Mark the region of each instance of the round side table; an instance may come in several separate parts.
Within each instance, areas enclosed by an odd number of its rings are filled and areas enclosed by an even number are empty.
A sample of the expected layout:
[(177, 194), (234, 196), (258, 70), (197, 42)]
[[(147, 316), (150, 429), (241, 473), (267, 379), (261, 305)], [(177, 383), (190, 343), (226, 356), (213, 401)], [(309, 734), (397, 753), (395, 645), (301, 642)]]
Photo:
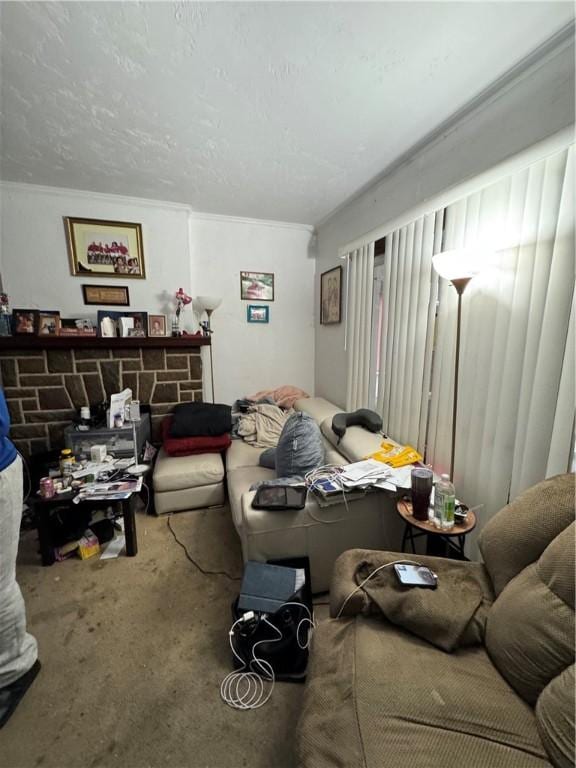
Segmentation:
[(449, 556), (450, 550), (454, 550), (459, 559), (467, 560), (464, 551), (466, 535), (476, 527), (476, 517), (474, 512), (468, 511), (465, 523), (455, 523), (452, 529), (445, 530), (436, 528), (432, 522), (419, 520), (413, 517), (411, 500), (402, 499), (397, 502), (397, 512), (405, 523), (405, 527), (402, 544), (402, 551), (405, 551), (406, 543), (410, 542), (413, 553), (416, 553), (415, 546), (415, 539), (422, 536), (427, 536), (426, 554), (436, 556)]

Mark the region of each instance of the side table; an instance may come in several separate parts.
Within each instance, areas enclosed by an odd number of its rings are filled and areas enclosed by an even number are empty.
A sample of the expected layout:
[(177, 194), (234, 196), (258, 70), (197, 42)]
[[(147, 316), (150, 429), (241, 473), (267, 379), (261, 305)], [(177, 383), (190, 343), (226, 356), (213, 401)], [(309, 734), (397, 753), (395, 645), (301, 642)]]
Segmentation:
[(406, 543), (410, 542), (413, 554), (415, 551), (415, 539), (422, 536), (427, 536), (426, 549), (426, 555), (449, 557), (451, 550), (455, 552), (458, 559), (467, 560), (464, 552), (466, 535), (476, 527), (476, 517), (474, 512), (468, 511), (465, 523), (461, 524), (455, 523), (453, 528), (447, 530), (437, 529), (432, 522), (419, 520), (413, 517), (412, 504), (409, 500), (402, 499), (397, 502), (397, 512), (405, 523), (405, 528), (402, 543), (402, 551), (405, 551)]
[[(38, 496), (31, 501), (33, 507), (37, 525), (41, 559), (43, 566), (51, 566), (55, 563), (54, 546), (52, 539), (50, 521), (50, 513), (56, 507), (68, 504), (73, 505), (75, 492), (71, 491), (46, 499)], [(135, 513), (134, 508), (134, 501), (137, 494), (133, 493), (125, 500), (112, 500), (104, 502), (97, 502), (88, 499), (80, 502), (77, 506), (104, 504), (113, 508), (117, 517), (122, 516), (124, 521), (124, 530), (126, 545), (126, 556), (135, 557), (138, 551)]]

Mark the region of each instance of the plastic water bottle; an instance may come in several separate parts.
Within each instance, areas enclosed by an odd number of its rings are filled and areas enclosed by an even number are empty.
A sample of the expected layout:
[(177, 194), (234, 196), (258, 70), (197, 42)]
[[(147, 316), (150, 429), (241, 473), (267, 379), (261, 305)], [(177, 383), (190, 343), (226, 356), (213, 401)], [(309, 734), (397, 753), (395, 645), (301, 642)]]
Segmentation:
[(441, 474), (441, 480), (435, 485), (434, 500), (434, 522), (435, 526), (444, 530), (452, 529), (454, 523), (455, 495), (455, 490), (454, 486), (450, 481), (449, 474)]

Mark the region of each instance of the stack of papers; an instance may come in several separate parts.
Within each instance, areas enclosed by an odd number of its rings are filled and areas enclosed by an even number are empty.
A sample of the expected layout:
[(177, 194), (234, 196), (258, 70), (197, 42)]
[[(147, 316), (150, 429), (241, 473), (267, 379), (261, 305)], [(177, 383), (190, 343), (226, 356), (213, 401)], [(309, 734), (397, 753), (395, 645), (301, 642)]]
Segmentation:
[(142, 477), (134, 479), (121, 480), (117, 482), (104, 482), (87, 484), (83, 486), (73, 501), (76, 504), (82, 501), (114, 501), (128, 499), (132, 493), (139, 492), (142, 487)]
[(373, 459), (368, 459), (357, 462), (344, 466), (342, 474), (338, 477), (344, 488), (351, 488), (366, 487), (374, 484), (380, 480), (387, 480), (391, 471), (389, 467)]
[(411, 488), (411, 473), (413, 465), (397, 468), (393, 468), (373, 459), (368, 459), (345, 466), (339, 479), (345, 489), (373, 487), (385, 490), (396, 491), (397, 487), (406, 488)]

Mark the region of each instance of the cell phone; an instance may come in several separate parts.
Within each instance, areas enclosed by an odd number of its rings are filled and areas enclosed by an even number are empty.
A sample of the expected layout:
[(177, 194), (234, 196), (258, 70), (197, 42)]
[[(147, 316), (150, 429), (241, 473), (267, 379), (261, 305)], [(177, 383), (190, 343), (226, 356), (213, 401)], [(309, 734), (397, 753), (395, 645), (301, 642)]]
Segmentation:
[(301, 509), (305, 506), (307, 490), (306, 486), (282, 485), (284, 486), (262, 486), (256, 490), (256, 495), (252, 502), (252, 507), (256, 509), (285, 510), (292, 509)]
[(404, 586), (414, 586), (423, 588), (436, 589), (439, 577), (429, 567), (413, 565), (395, 564), (394, 569), (399, 580)]

